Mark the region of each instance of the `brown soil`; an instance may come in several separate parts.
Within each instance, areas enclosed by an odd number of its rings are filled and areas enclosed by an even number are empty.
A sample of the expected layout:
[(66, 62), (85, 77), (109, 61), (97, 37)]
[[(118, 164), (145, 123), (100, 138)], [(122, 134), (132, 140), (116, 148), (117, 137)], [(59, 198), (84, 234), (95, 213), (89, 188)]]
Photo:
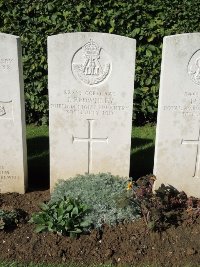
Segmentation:
[[(34, 226), (26, 221), (20, 223), (18, 227), (12, 230), (7, 232), (0, 230), (0, 260), (16, 261), (26, 263), (34, 262), (37, 263), (59, 263), (74, 262), (87, 264), (95, 263), (134, 264), (158, 264), (158, 266), (184, 266), (184, 264), (190, 263), (194, 266), (200, 266), (200, 220), (196, 221), (191, 224), (185, 223), (176, 227), (172, 227), (161, 233), (152, 233), (147, 230), (142, 220), (137, 221), (129, 224), (112, 227), (105, 226), (102, 232), (94, 230), (88, 235), (81, 236), (77, 239), (72, 239), (68, 237), (58, 236), (57, 234), (47, 233), (36, 234), (34, 231)], [(48, 200), (50, 196), (48, 191), (27, 192), (24, 196), (14, 193), (0, 195), (0, 208), (7, 209), (11, 209), (16, 208), (21, 209), (27, 213), (27, 219), (30, 218), (30, 214), (39, 210), (38, 204)]]

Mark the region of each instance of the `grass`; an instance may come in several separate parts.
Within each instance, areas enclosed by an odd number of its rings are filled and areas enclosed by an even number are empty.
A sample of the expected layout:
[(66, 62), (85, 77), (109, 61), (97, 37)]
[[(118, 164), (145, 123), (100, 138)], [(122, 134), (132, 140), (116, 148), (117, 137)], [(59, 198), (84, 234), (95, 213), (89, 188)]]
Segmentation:
[(131, 150), (130, 165), (130, 176), (136, 179), (147, 174), (153, 173), (154, 152), (155, 142), (155, 136), (156, 126), (148, 125), (144, 125), (146, 126), (138, 127), (133, 127), (132, 134)]
[(29, 188), (33, 189), (33, 190), (37, 188), (45, 188), (45, 189), (49, 187), (49, 139), (48, 126), (42, 126), (28, 125), (26, 130), (27, 134), (27, 142), (28, 164), (28, 170), (29, 184)]
[[(27, 125), (27, 147), (28, 157), (29, 179), (29, 187), (33, 190), (37, 188), (43, 188), (45, 189), (49, 187), (49, 139), (48, 126), (41, 126)], [(153, 169), (154, 147), (155, 131), (155, 126), (148, 125), (140, 127), (133, 127), (132, 136), (131, 152), (130, 163), (130, 176), (136, 179), (142, 176), (147, 174), (152, 173)]]

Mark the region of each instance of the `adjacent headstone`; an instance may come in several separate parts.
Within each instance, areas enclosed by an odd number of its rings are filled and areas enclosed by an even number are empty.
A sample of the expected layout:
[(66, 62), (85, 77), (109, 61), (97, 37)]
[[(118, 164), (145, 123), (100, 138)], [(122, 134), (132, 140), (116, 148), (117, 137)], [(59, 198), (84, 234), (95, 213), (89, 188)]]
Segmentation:
[(136, 44), (135, 40), (120, 36), (102, 33), (66, 33), (48, 37), (49, 101), (50, 119), (49, 117), (50, 137), (50, 184), (52, 189), (59, 179), (67, 179), (77, 174), (107, 172), (110, 172), (115, 175), (128, 176), (129, 172), (131, 139), (134, 78)]
[(20, 38), (9, 34), (0, 33), (0, 138), (1, 142), (0, 155), (0, 193), (13, 192), (24, 193), (25, 191), (27, 180), (27, 161), (26, 146), (25, 123), (24, 98), (23, 91), (22, 57), (21, 54)]
[(157, 131), (155, 153), (154, 174), (158, 177), (154, 188), (158, 188), (162, 184), (171, 185), (179, 190), (183, 190), (189, 195), (200, 197), (200, 33), (194, 33), (164, 37), (161, 72), (160, 91), (158, 114)]

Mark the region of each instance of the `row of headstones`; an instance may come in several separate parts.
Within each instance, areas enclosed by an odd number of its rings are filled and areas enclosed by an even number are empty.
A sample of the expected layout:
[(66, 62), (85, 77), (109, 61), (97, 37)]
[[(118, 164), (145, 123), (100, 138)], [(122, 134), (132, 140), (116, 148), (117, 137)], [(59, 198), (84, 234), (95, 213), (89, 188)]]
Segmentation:
[[(128, 176), (129, 172), (131, 139), (133, 95), (136, 41), (132, 39), (115, 35), (100, 33), (67, 33), (48, 37), (48, 70), (50, 150), (50, 179), (51, 191), (59, 179), (66, 179), (77, 174), (90, 173), (109, 172), (115, 175)], [(165, 37), (163, 48), (156, 142), (155, 152), (154, 173), (157, 178), (156, 187), (159, 187), (162, 183), (171, 185), (180, 190), (184, 190), (188, 195), (200, 196), (200, 55), (200, 33), (194, 33)], [(23, 83), (20, 38), (12, 35), (0, 34), (0, 136), (1, 140), (0, 159), (0, 193), (11, 192), (24, 193), (27, 186), (27, 164)]]

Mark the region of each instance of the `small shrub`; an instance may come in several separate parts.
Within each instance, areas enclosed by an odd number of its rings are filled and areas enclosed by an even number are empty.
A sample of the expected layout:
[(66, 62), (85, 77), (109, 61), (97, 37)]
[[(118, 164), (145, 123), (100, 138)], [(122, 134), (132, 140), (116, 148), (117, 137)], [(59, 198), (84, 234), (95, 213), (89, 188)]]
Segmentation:
[(78, 198), (90, 208), (90, 210), (85, 216), (86, 221), (91, 221), (94, 228), (100, 228), (103, 224), (114, 225), (121, 222), (127, 221), (131, 221), (139, 217), (138, 207), (136, 205), (132, 205), (132, 202), (124, 201), (122, 206), (119, 202), (122, 196), (127, 194), (127, 179), (118, 176), (114, 176), (110, 174), (101, 173), (99, 174), (91, 174), (79, 175), (73, 178), (66, 180), (60, 180), (54, 190), (51, 197), (51, 204), (55, 203), (64, 196), (72, 198)]
[(130, 194), (130, 200), (132, 199), (133, 203), (139, 207), (140, 213), (144, 220), (148, 228), (154, 231), (162, 231), (168, 228), (172, 225), (176, 226), (183, 222), (183, 221), (192, 222), (200, 215), (200, 202), (197, 198), (191, 197), (187, 198), (187, 196), (184, 192), (180, 192), (173, 187), (169, 186), (161, 185), (161, 187), (153, 193), (152, 189), (155, 178), (154, 176), (146, 176), (141, 178), (135, 182), (130, 182), (129, 186), (132, 196)]
[(19, 211), (18, 210), (8, 211), (7, 211), (0, 209), (0, 230), (5, 230), (11, 228), (16, 227), (19, 221), (21, 216)]
[(41, 207), (42, 211), (38, 213), (34, 213), (31, 218), (29, 222), (36, 224), (36, 232), (48, 231), (52, 232), (56, 232), (63, 235), (70, 235), (71, 237), (75, 237), (79, 234), (84, 233), (85, 229), (89, 227), (90, 223), (82, 218), (88, 210), (87, 206), (82, 203), (76, 199), (68, 198), (64, 196), (63, 198), (53, 203), (42, 204)]

